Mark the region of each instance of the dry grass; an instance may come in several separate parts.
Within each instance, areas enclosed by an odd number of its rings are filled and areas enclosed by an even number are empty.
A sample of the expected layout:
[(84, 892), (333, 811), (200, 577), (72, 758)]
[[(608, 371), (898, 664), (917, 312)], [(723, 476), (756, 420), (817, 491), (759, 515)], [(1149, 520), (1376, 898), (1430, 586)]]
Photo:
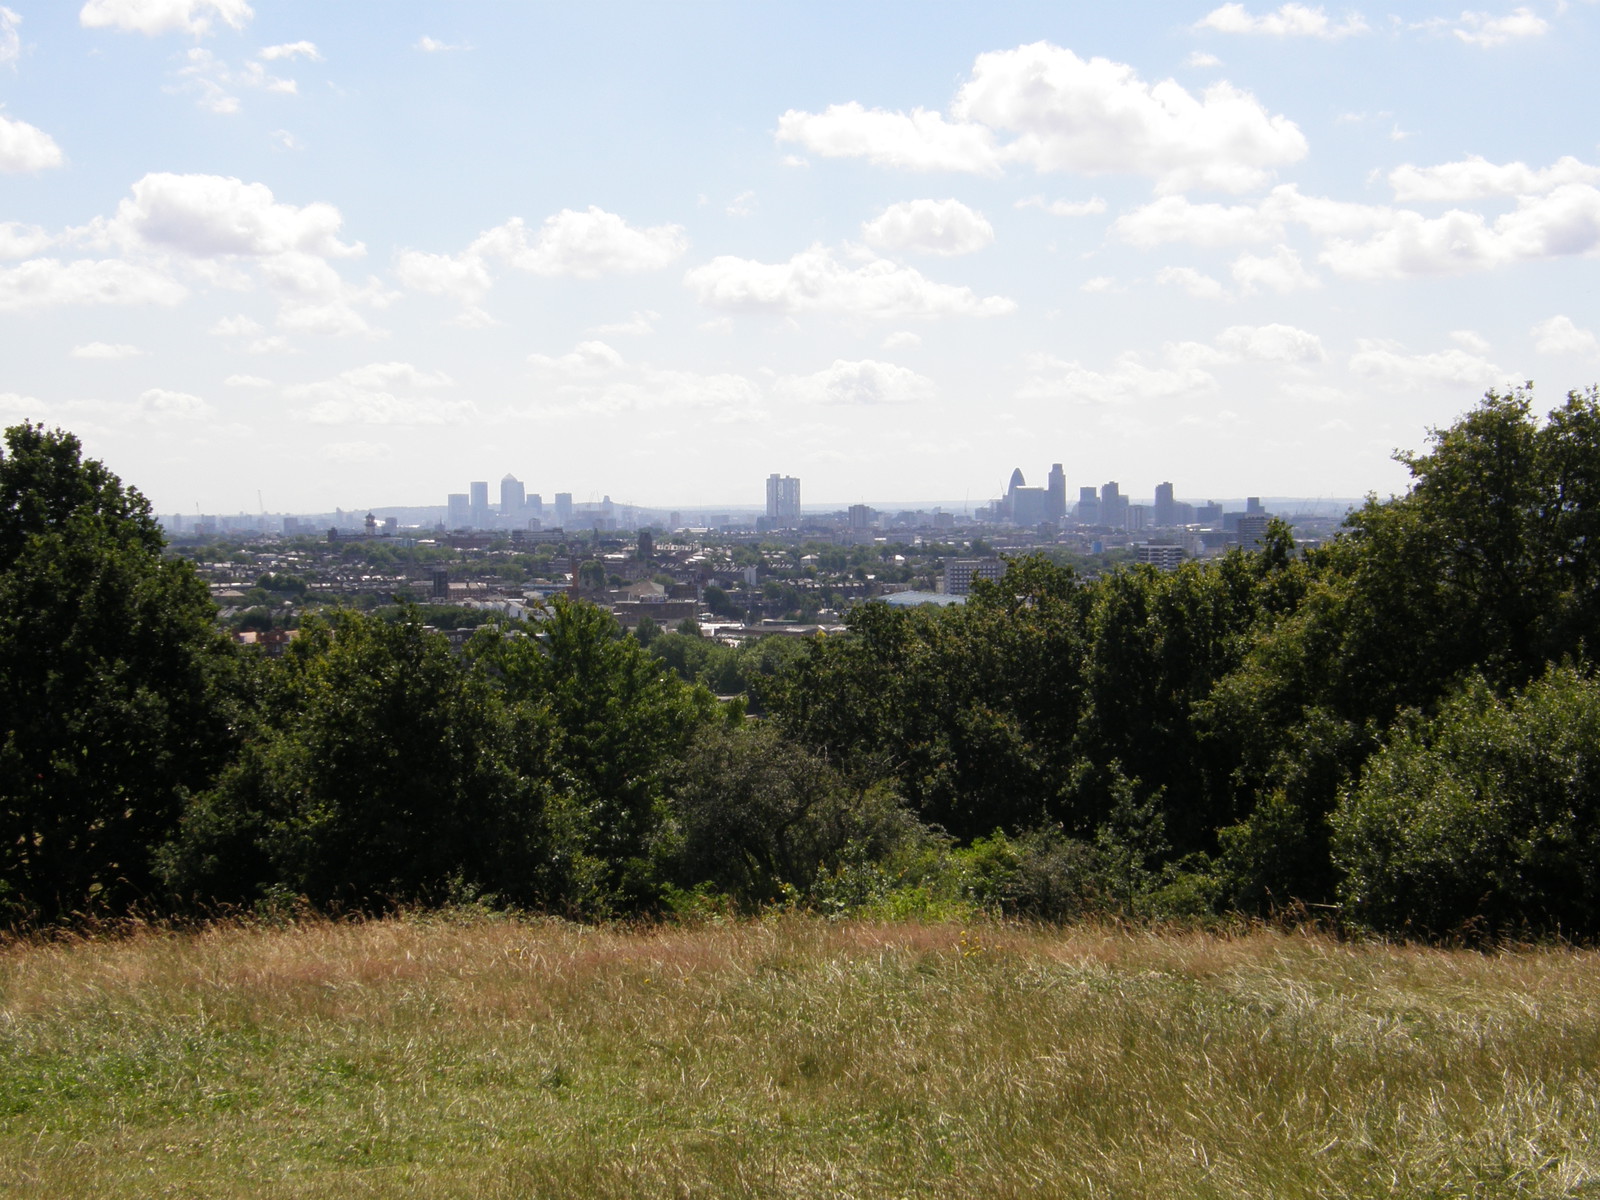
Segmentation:
[(422, 1197), (634, 1196), (1021, 1197), (1600, 1196), (1600, 959), (1588, 951), (1541, 949), (1491, 954), (1345, 944), (1264, 930), (1245, 935), (784, 920), (645, 932), (449, 915), (366, 923), (240, 928), (0, 950), (0, 1194), (57, 1197)]

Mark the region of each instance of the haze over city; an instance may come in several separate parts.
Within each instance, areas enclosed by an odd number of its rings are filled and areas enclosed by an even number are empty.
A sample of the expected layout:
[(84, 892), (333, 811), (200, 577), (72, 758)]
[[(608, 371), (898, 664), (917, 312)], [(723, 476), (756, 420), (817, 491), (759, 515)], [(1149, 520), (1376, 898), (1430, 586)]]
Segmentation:
[(1544, 407), (1600, 375), (1595, 259), (1600, 243), (1600, 159), (1591, 82), (1600, 9), (1594, 2), (1337, 8), (1200, 3), (1120, 6), (694, 5), (247, 4), (245, 0), (7, 0), (0, 21), (0, 417), (64, 425), (164, 512), (314, 511), (429, 504), (511, 471), (532, 491), (661, 508), (760, 506), (770, 472), (804, 478), (806, 505), (999, 497), (1019, 463), (1035, 486), (1060, 461), (1071, 489), (1117, 479), (1135, 497), (1173, 479), (1181, 497), (1385, 495), (1405, 487), (1393, 455), (1466, 411), (1483, 391), (1536, 380)]

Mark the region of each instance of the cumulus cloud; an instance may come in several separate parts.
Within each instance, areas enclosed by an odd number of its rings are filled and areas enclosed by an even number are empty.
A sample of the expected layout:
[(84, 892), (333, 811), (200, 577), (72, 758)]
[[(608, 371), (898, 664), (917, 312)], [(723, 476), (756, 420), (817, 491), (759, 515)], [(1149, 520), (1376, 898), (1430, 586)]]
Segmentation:
[(631, 364), (604, 342), (586, 341), (564, 355), (531, 354), (528, 361), (540, 377), (539, 400), (521, 411), (520, 416), (543, 419), (601, 415), (615, 417), (628, 413), (657, 410), (694, 410), (713, 422), (722, 423), (749, 419), (759, 411), (761, 389), (748, 378), (733, 374), (703, 374)]
[[(1151, 176), (1164, 193), (1199, 186), (1235, 191), (1261, 186), (1274, 168), (1305, 157), (1306, 139), (1287, 117), (1271, 115), (1248, 93), (1219, 82), (1196, 97), (1172, 79), (1149, 85), (1129, 66), (1103, 58), (1081, 59), (1070, 50), (1041, 42), (980, 55), (951, 107), (951, 119), (922, 108), (906, 113), (866, 109), (856, 102), (833, 105), (819, 115), (790, 109), (779, 120), (776, 136), (828, 157), (860, 157), (881, 165), (906, 169), (956, 171), (994, 175), (1013, 161), (1042, 172), (1119, 173)], [(999, 133), (1012, 134), (1012, 141), (1000, 144)]]
[(49, 135), (26, 122), (0, 115), (0, 172), (15, 173), (32, 172), (61, 166), (66, 159), (60, 148)]
[(0, 5), (0, 65), (15, 62), (20, 57), (21, 45), (18, 27), (22, 19), (19, 14), (7, 7)]
[(1209, 394), (1217, 389), (1217, 378), (1198, 366), (1147, 366), (1133, 352), (1119, 357), (1111, 366), (1103, 370), (1092, 369), (1075, 360), (1068, 360), (1046, 354), (1030, 355), (1025, 362), (1027, 376), (1017, 392), (1017, 399), (1037, 401), (1062, 402), (1090, 406), (1127, 404), (1134, 401)]
[(853, 267), (839, 261), (832, 251), (819, 245), (796, 254), (788, 262), (771, 264), (730, 256), (720, 256), (687, 272), (684, 282), (696, 299), (707, 307), (745, 313), (796, 313), (813, 312), (880, 318), (1005, 315), (1015, 309), (1014, 301), (998, 296), (979, 297), (970, 288), (933, 282), (914, 269), (879, 258)]
[(132, 186), (131, 196), (122, 200), (106, 231), (112, 240), (126, 246), (150, 246), (200, 258), (239, 256), (262, 258), (292, 252), (336, 258), (360, 256), (366, 251), (360, 243), (344, 243), (338, 237), (343, 218), (334, 206), (318, 201), (301, 207), (276, 201), (268, 186), (215, 175), (154, 173), (145, 175)]
[(784, 377), (774, 385), (774, 395), (783, 402), (802, 405), (832, 405), (871, 406), (913, 403), (932, 399), (937, 390), (932, 380), (908, 368), (871, 359), (857, 361), (835, 360), (829, 367), (810, 375)]
[(594, 278), (609, 274), (645, 272), (664, 268), (685, 254), (688, 244), (683, 227), (671, 224), (644, 228), (633, 226), (620, 216), (591, 205), (586, 211), (564, 210), (546, 219), (537, 233), (531, 233), (521, 218), (515, 218), (479, 236), (467, 253), (480, 257), (501, 259), (513, 267), (540, 275)]
[(756, 210), (756, 193), (752, 190), (747, 190), (738, 194), (726, 207), (725, 211), (728, 215), (742, 218), (750, 215)]
[(1190, 267), (1166, 267), (1157, 272), (1156, 281), (1160, 285), (1178, 287), (1185, 291), (1190, 297), (1197, 299), (1218, 299), (1227, 296), (1226, 288), (1214, 278)]
[(82, 359), (97, 359), (112, 360), (141, 356), (147, 353), (138, 347), (127, 344), (111, 344), (103, 342), (93, 342), (75, 346), (71, 351), (72, 357)]
[(1166, 196), (1123, 215), (1112, 223), (1112, 233), (1127, 243), (1146, 249), (1177, 242), (1209, 247), (1283, 240), (1289, 226), (1300, 226), (1319, 236), (1358, 235), (1387, 227), (1394, 219), (1393, 209), (1302, 195), (1295, 185), (1280, 185), (1255, 204), (1229, 205), (1191, 202), (1186, 196)]
[(200, 36), (210, 33), (216, 18), (236, 29), (242, 29), (254, 15), (246, 0), (88, 0), (79, 12), (80, 24), (87, 28), (111, 28), (150, 35), (178, 31)]
[(477, 301), (491, 288), (493, 280), (487, 265), (482, 258), (470, 255), (451, 256), (407, 250), (397, 254), (394, 266), (395, 275), (403, 286), (414, 291), (448, 296), (469, 304)]
[(213, 414), (213, 408), (202, 398), (191, 394), (153, 387), (141, 393), (136, 403), (135, 415), (145, 420), (158, 422), (172, 420), (190, 421), (203, 419)]
[(1566, 315), (1557, 315), (1535, 325), (1530, 332), (1536, 339), (1536, 349), (1542, 353), (1593, 356), (1600, 354), (1600, 341), (1594, 332), (1580, 328)]
[(1398, 201), (1460, 202), (1489, 197), (1543, 194), (1569, 183), (1600, 184), (1600, 167), (1587, 164), (1567, 155), (1545, 169), (1533, 169), (1521, 162), (1494, 164), (1478, 156), (1470, 156), (1465, 160), (1425, 167), (1406, 164), (1391, 170), (1388, 179)]
[[(218, 115), (232, 115), (241, 111), (241, 103), (233, 89), (245, 88), (290, 95), (299, 93), (296, 80), (271, 74), (260, 61), (246, 62), (241, 68), (235, 68), (203, 47), (193, 47), (186, 53), (184, 65), (175, 72), (177, 83), (165, 89), (174, 94), (193, 94), (199, 107)], [(295, 45), (311, 46), (310, 42)]]
[(1185, 65), (1193, 68), (1204, 69), (1217, 67), (1222, 65), (1222, 60), (1215, 55), (1207, 52), (1196, 50), (1187, 55), (1184, 61)]
[(970, 253), (988, 246), (994, 239), (994, 229), (984, 216), (955, 199), (936, 200), (920, 199), (892, 205), (876, 218), (863, 224), (863, 235), (868, 244), (890, 251), (909, 251), (946, 256)]
[(1564, 184), (1541, 196), (1519, 198), (1516, 210), (1491, 221), (1480, 214), (1454, 209), (1432, 219), (1406, 209), (1394, 212), (1388, 228), (1364, 240), (1338, 239), (1329, 242), (1319, 260), (1343, 276), (1364, 279), (1390, 279), (1426, 275), (1457, 274), (1546, 258), (1593, 254), (1600, 246), (1600, 189), (1584, 184)]
[(426, 53), (438, 53), (472, 49), (465, 43), (451, 44), (424, 34), (415, 44), (415, 48)]
[(312, 61), (323, 62), (323, 57), (314, 43), (306, 39), (296, 42), (279, 44), (263, 48), (258, 54), (261, 59), (269, 61), (284, 59), (304, 58)]
[(1249, 295), (1264, 290), (1285, 293), (1318, 286), (1319, 281), (1303, 265), (1298, 255), (1290, 247), (1280, 244), (1270, 256), (1242, 255), (1231, 265), (1231, 275), (1243, 295)]
[(65, 262), (52, 258), (31, 259), (12, 268), (0, 269), (0, 311), (14, 312), (72, 305), (107, 304), (176, 304), (188, 294), (184, 286), (160, 271), (115, 259), (100, 260), (88, 259)]
[(1063, 217), (1074, 217), (1103, 214), (1106, 210), (1107, 204), (1101, 197), (1093, 197), (1085, 201), (1058, 201), (1047, 202), (1040, 196), (1033, 196), (1016, 201), (1014, 207), (1018, 209), (1038, 208), (1054, 216)]
[(602, 334), (640, 336), (654, 334), (654, 323), (660, 319), (660, 313), (653, 310), (636, 311), (625, 321), (607, 323), (594, 327), (592, 332)]
[(291, 415), (313, 424), (334, 425), (358, 424), (375, 425), (438, 425), (466, 419), (476, 414), (472, 403), (435, 394), (438, 390), (453, 387), (453, 379), (441, 372), (427, 372), (403, 361), (372, 363), (325, 380), (286, 388), (283, 395), (296, 405)]
[(1275, 323), (1259, 326), (1238, 325), (1227, 328), (1214, 340), (1217, 348), (1238, 360), (1302, 364), (1326, 361), (1327, 356), (1320, 338), (1309, 332), (1289, 325)]
[(578, 344), (573, 350), (564, 355), (554, 357), (535, 353), (529, 356), (529, 364), (539, 371), (570, 377), (575, 376), (597, 376), (617, 369), (623, 366), (622, 356), (604, 341), (590, 340)]
[(1527, 7), (1519, 7), (1509, 15), (1497, 17), (1481, 12), (1463, 12), (1459, 22), (1451, 31), (1463, 42), (1485, 48), (1497, 47), (1515, 39), (1541, 36), (1549, 31), (1549, 24)]
[(885, 337), (882, 343), (882, 348), (888, 350), (919, 347), (923, 340), (919, 334), (906, 330), (898, 330), (892, 332)]
[(1367, 32), (1370, 28), (1360, 14), (1347, 14), (1342, 24), (1332, 21), (1321, 6), (1313, 7), (1298, 3), (1286, 3), (1275, 11), (1257, 16), (1249, 13), (1241, 3), (1228, 3), (1210, 12), (1196, 24), (1195, 29), (1208, 29), (1223, 33), (1285, 37), (1311, 37), (1325, 39), (1335, 39)]
[(1452, 348), (1429, 354), (1409, 354), (1396, 342), (1362, 338), (1348, 365), (1353, 373), (1389, 390), (1405, 391), (1438, 385), (1470, 387), (1487, 387), (1506, 382), (1505, 373), (1482, 354), (1461, 348)]
[(25, 226), (17, 222), (0, 222), (0, 259), (16, 259), (34, 256), (51, 245), (55, 239), (42, 228), (35, 226)]

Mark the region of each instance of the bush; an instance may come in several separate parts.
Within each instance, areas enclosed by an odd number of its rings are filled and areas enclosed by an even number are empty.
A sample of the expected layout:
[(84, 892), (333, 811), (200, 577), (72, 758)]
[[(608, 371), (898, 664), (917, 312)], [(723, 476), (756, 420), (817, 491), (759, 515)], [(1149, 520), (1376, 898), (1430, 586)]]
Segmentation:
[(1589, 937), (1600, 931), (1600, 683), (1564, 665), (1510, 698), (1499, 698), (1481, 677), (1473, 677), (1429, 720), (1413, 714), (1396, 724), (1385, 746), (1367, 762), (1358, 785), (1344, 795), (1332, 818), (1334, 863), (1343, 874), (1339, 895), (1351, 916), (1378, 929), (1437, 934), (1473, 928), (1488, 933), (1527, 929)]

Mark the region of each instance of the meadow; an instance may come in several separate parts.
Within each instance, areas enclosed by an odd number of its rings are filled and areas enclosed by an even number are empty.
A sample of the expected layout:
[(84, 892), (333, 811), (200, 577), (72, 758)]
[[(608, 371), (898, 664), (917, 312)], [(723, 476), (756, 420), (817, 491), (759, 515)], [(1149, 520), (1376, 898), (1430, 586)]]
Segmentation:
[(805, 916), (633, 929), (448, 911), (350, 923), (237, 924), (11, 944), (0, 949), (0, 1194), (47, 1197), (520, 1197), (543, 1196), (1018, 1197), (1600, 1196), (1600, 957), (1563, 945), (1480, 951), (1347, 941), (1263, 927), (1208, 932), (1114, 926), (830, 921)]

